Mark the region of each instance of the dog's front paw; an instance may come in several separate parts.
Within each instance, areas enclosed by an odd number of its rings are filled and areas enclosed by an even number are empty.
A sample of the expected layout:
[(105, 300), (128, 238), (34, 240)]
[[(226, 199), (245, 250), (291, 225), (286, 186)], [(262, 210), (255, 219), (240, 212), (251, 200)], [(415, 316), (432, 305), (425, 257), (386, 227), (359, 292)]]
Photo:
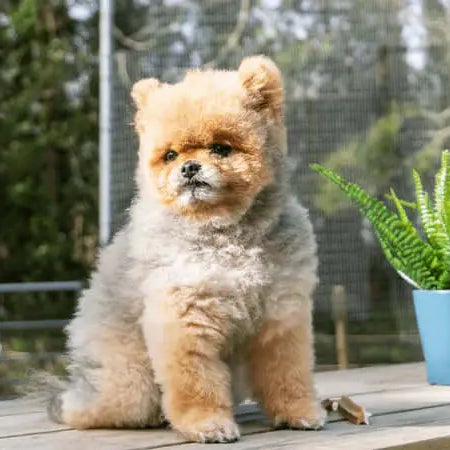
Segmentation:
[(280, 428), (290, 428), (304, 430), (319, 430), (323, 428), (326, 421), (326, 412), (316, 400), (310, 400), (312, 401), (307, 401), (288, 407), (286, 411), (275, 415), (273, 421), (275, 427)]
[(181, 425), (176, 427), (188, 440), (204, 443), (219, 443), (234, 442), (238, 440), (240, 436), (239, 428), (231, 417), (214, 414), (190, 422), (185, 422)]

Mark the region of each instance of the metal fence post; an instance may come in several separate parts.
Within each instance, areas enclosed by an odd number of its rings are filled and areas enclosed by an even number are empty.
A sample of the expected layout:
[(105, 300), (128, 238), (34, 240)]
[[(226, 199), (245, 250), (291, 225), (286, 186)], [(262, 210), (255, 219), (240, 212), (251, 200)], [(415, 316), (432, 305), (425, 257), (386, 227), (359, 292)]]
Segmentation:
[(99, 235), (100, 245), (103, 246), (107, 244), (111, 235), (111, 158), (112, 102), (112, 54), (113, 0), (100, 0), (100, 7), (99, 11), (100, 17), (99, 58), (100, 103), (99, 118), (100, 123), (99, 150), (99, 176), (100, 182), (99, 191)]

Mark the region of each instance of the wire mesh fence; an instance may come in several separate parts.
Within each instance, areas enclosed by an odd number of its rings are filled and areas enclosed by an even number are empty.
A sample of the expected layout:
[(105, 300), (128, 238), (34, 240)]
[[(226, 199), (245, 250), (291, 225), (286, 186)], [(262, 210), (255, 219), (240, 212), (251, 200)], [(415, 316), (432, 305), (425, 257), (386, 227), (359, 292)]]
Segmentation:
[[(113, 212), (113, 227), (116, 231), (126, 220), (126, 208), (134, 193), (133, 176), (137, 145), (132, 129), (133, 109), (128, 95), (133, 82), (144, 77), (156, 77), (167, 82), (179, 80), (187, 68), (235, 68), (243, 56), (258, 53), (266, 54), (275, 60), (284, 74), (286, 90), (286, 121), (289, 135), (289, 151), (295, 167), (292, 179), (293, 189), (310, 209), (319, 244), (321, 282), (316, 294), (316, 319), (318, 332), (330, 328), (330, 300), (333, 286), (341, 285), (345, 287), (349, 317), (357, 328), (402, 335), (416, 332), (409, 289), (385, 263), (370, 228), (354, 210), (310, 171), (308, 163), (319, 162), (337, 169), (381, 198), (392, 184), (400, 194), (412, 199), (411, 168), (418, 165), (427, 176), (433, 173), (449, 135), (444, 118), (450, 103), (449, 76), (444, 64), (450, 56), (445, 44), (450, 35), (445, 25), (449, 12), (449, 4), (437, 1), (395, 1), (330, 0), (314, 1), (243, 0), (219, 2), (141, 2), (140, 17), (116, 22), (115, 35), (119, 47), (114, 56), (114, 101), (112, 192)], [(440, 142), (436, 137), (441, 132)]]

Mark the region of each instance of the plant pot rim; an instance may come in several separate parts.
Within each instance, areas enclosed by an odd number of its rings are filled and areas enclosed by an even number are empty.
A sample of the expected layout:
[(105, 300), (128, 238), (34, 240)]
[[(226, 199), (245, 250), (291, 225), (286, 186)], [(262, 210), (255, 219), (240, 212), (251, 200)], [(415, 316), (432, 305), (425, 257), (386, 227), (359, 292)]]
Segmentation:
[(417, 292), (425, 292), (429, 293), (432, 292), (438, 294), (450, 294), (450, 289), (444, 290), (437, 290), (429, 289), (431, 290), (423, 289), (415, 289), (412, 291)]

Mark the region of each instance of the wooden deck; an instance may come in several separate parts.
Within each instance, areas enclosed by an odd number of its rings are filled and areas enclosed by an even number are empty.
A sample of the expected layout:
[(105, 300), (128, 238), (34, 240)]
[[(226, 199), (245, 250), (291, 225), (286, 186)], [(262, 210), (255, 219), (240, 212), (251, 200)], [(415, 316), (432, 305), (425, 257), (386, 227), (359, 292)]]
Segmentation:
[[(411, 449), (450, 449), (450, 387), (427, 385), (425, 378), (424, 364), (408, 364), (394, 366), (359, 369), (345, 371), (319, 373), (316, 380), (321, 398), (347, 395), (374, 414), (369, 425), (354, 425), (332, 416), (325, 429), (319, 432), (286, 430), (271, 430), (251, 407), (242, 410), (237, 419), (241, 422), (242, 439), (236, 443), (219, 445), (220, 449), (230, 448), (234, 450), (281, 449), (338, 449), (355, 450), (392, 448)], [(99, 430), (77, 431), (48, 421), (42, 408), (20, 400), (0, 401), (0, 450), (41, 450), (99, 450), (103, 449), (114, 450), (160, 449), (173, 448), (179, 450), (218, 448), (218, 444), (198, 444), (188, 443), (175, 433), (169, 430)]]

